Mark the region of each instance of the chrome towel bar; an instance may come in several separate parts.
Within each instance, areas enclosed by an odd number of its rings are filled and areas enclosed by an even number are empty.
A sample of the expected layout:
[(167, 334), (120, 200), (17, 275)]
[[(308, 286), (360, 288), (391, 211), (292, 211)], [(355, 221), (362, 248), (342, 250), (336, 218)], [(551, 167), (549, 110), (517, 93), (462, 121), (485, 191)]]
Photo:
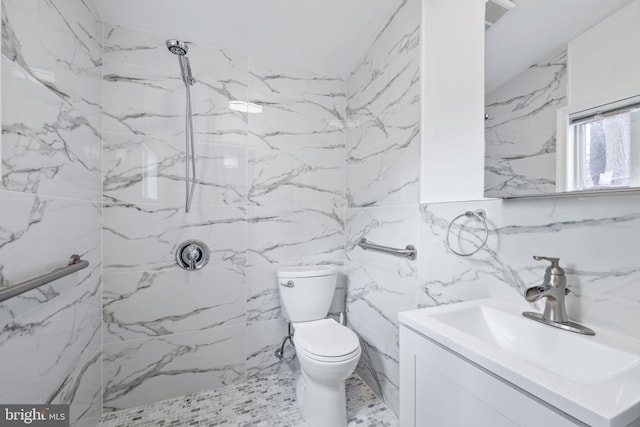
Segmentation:
[(368, 242), (365, 238), (361, 238), (358, 244), (362, 249), (369, 250), (374, 250), (389, 253), (394, 255), (401, 256), (405, 257), (411, 260), (415, 260), (417, 256), (417, 249), (412, 245), (407, 245), (405, 249), (401, 249), (384, 246)]
[(71, 257), (67, 266), (62, 267), (55, 269), (48, 273), (8, 288), (0, 290), (0, 303), (11, 298), (66, 276), (83, 269), (89, 265), (89, 262), (81, 259), (79, 255), (74, 254)]

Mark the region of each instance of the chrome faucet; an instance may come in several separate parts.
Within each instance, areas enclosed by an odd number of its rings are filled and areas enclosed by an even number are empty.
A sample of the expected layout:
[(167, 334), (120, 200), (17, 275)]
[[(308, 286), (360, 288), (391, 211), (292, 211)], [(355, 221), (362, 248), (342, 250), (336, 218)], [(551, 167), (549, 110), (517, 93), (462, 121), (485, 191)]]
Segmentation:
[(570, 291), (566, 286), (566, 280), (565, 271), (559, 265), (559, 258), (546, 257), (540, 256), (532, 256), (536, 261), (547, 260), (552, 264), (546, 269), (543, 282), (541, 285), (528, 288), (525, 293), (525, 299), (529, 302), (535, 302), (543, 298), (547, 298), (543, 318), (548, 321), (564, 323), (568, 322), (565, 305), (565, 297)]
[(546, 268), (543, 283), (540, 285), (531, 287), (526, 290), (524, 296), (528, 302), (535, 302), (546, 297), (546, 304), (543, 314), (531, 312), (523, 312), (524, 316), (551, 326), (587, 335), (595, 335), (595, 332), (590, 329), (569, 320), (566, 312), (565, 303), (565, 296), (571, 292), (566, 286), (566, 280), (565, 271), (559, 265), (559, 258), (539, 256), (532, 256), (536, 261), (546, 260), (552, 264)]

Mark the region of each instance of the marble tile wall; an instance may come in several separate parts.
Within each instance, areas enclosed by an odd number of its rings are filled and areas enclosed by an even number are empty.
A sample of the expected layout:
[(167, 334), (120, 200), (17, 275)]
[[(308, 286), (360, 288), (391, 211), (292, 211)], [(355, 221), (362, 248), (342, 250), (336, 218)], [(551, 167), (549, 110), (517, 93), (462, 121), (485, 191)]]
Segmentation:
[(77, 253), (90, 262), (88, 268), (0, 304), (0, 358), (5, 362), (0, 365), (0, 401), (4, 403), (70, 403), (71, 426), (94, 426), (101, 412), (101, 335), (100, 324), (101, 264), (101, 130), (102, 24), (93, 0), (70, 2), (54, 0), (2, 0), (2, 144), (0, 150), (0, 288), (8, 287), (66, 264), (72, 254)]
[[(640, 196), (631, 194), (618, 195), (581, 196), (507, 200), (495, 200), (425, 205), (421, 205), (419, 229), (421, 252), (418, 269), (420, 306), (427, 306), (488, 297), (526, 304), (522, 296), (525, 289), (542, 282), (546, 264), (532, 260), (533, 255), (560, 257), (560, 265), (567, 271), (567, 285), (572, 291), (566, 298), (568, 317), (591, 326), (611, 329), (635, 337), (640, 337), (637, 316), (640, 309), (640, 268), (636, 255), (640, 249)], [(461, 212), (483, 208), (487, 213), (490, 234), (486, 247), (473, 256), (460, 258), (450, 253), (443, 243), (449, 221)], [(474, 241), (481, 232), (474, 223), (468, 222), (462, 230), (455, 230), (452, 241), (459, 242), (468, 249), (474, 248)]]
[(487, 95), (485, 109), (488, 118), (485, 122), (485, 190), (487, 197), (502, 197), (547, 194), (556, 192), (556, 110), (567, 104), (567, 52), (566, 48), (553, 53), (542, 59), (511, 80)]
[[(344, 262), (345, 151), (346, 81), (226, 51), (190, 43), (188, 55), (196, 83), (192, 88), (197, 165), (197, 185), (191, 212), (184, 213), (184, 121), (185, 95), (177, 58), (166, 49), (165, 40), (173, 35), (156, 36), (105, 23), (104, 58), (104, 279), (103, 304), (104, 364), (104, 408), (111, 411), (297, 368), (294, 364), (279, 363), (273, 354), (288, 331), (281, 313), (275, 270), (280, 265), (324, 263), (341, 268)], [(205, 268), (194, 273), (181, 270), (174, 261), (176, 245), (193, 237), (204, 241), (211, 247), (211, 259)], [(263, 107), (261, 114), (246, 114), (228, 109), (230, 100), (250, 101)]]
[(346, 164), (347, 173), (346, 256), (345, 268), (348, 279), (347, 306), (350, 325), (360, 336), (363, 352), (357, 371), (368, 384), (385, 402), (388, 407), (397, 414), (399, 390), (398, 323), (397, 312), (417, 308), (417, 262), (371, 251), (365, 251), (356, 245), (362, 237), (379, 244), (403, 248), (409, 244), (417, 245), (420, 160), (419, 152), (420, 92), (420, 26), (421, 2), (417, 0), (403, 0), (384, 25), (364, 57), (347, 79), (347, 141)]
[[(347, 306), (350, 324), (360, 337), (364, 351), (357, 371), (394, 412), (398, 407), (398, 311), (482, 298), (497, 298), (530, 307), (521, 295), (527, 287), (541, 283), (546, 265), (532, 259), (533, 254), (560, 257), (568, 276), (567, 309), (570, 317), (591, 327), (613, 329), (635, 337), (640, 337), (637, 318), (640, 307), (639, 266), (636, 255), (640, 249), (640, 196), (632, 194), (535, 198), (506, 200), (488, 199), (473, 201), (421, 204), (412, 189), (417, 182), (419, 164), (412, 144), (403, 144), (403, 137), (415, 131), (418, 140), (419, 110), (411, 101), (419, 98), (418, 88), (399, 85), (403, 71), (418, 70), (417, 59), (413, 69), (407, 66), (408, 57), (393, 54), (395, 48), (414, 46), (410, 32), (418, 27), (416, 4), (409, 1), (403, 3), (347, 81), (347, 108), (348, 112), (347, 157), (346, 272), (348, 276)], [(490, 125), (487, 129), (489, 168), (487, 181), (492, 188), (508, 191), (510, 195), (532, 194), (554, 185), (555, 168), (541, 166), (555, 151), (555, 132), (529, 134), (532, 128), (538, 129), (543, 121), (555, 123), (545, 106), (565, 103), (566, 83), (566, 51), (561, 51), (527, 71), (533, 76), (531, 91), (524, 94), (513, 91), (513, 81), (491, 95)], [(487, 245), (473, 256), (465, 257), (455, 255), (444, 245), (449, 222), (464, 212), (478, 209), (486, 210), (489, 232)], [(456, 250), (463, 252), (475, 249), (483, 237), (482, 226), (474, 221), (463, 218), (453, 227), (451, 240)], [(413, 243), (418, 249), (418, 259), (414, 261), (360, 249), (356, 244), (361, 237), (377, 243), (398, 247)], [(398, 172), (375, 160), (377, 154), (386, 161), (405, 159)], [(500, 181), (502, 171), (516, 172), (517, 179)], [(393, 111), (394, 123), (404, 123), (397, 128), (389, 124), (387, 111)], [(404, 33), (392, 31), (395, 20), (402, 23)], [(516, 123), (525, 122), (524, 128), (517, 128)], [(532, 144), (514, 146), (526, 140)], [(396, 104), (390, 101), (397, 98), (403, 100)]]

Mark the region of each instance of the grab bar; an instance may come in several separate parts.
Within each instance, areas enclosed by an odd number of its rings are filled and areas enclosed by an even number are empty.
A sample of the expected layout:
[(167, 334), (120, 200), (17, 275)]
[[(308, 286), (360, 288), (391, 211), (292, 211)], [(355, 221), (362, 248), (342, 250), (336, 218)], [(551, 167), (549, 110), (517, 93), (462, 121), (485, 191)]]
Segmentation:
[(364, 238), (361, 239), (358, 244), (362, 249), (369, 250), (374, 250), (389, 253), (394, 255), (401, 256), (405, 257), (411, 260), (415, 260), (417, 257), (417, 249), (412, 245), (407, 245), (405, 249), (401, 249), (370, 243)]
[(89, 265), (89, 262), (81, 259), (79, 255), (75, 254), (71, 256), (71, 257), (67, 266), (58, 268), (48, 273), (0, 291), (0, 303), (11, 298), (66, 276), (83, 269)]

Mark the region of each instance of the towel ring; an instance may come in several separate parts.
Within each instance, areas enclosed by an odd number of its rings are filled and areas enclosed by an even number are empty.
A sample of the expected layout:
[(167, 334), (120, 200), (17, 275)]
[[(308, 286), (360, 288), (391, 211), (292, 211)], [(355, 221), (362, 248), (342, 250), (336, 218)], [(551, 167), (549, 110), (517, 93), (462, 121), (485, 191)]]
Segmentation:
[[(474, 211), (467, 211), (455, 217), (449, 224), (447, 231), (445, 242), (446, 245), (449, 250), (456, 255), (466, 257), (474, 254), (480, 250), (485, 246), (488, 239), (489, 232), (488, 227), (486, 220), (486, 212), (482, 209)], [(470, 252), (466, 253), (462, 253), (455, 250), (451, 247), (450, 240), (450, 235), (451, 229), (453, 225), (456, 221), (462, 217), (473, 218), (477, 219), (483, 224), (485, 236), (481, 244), (474, 250)]]

